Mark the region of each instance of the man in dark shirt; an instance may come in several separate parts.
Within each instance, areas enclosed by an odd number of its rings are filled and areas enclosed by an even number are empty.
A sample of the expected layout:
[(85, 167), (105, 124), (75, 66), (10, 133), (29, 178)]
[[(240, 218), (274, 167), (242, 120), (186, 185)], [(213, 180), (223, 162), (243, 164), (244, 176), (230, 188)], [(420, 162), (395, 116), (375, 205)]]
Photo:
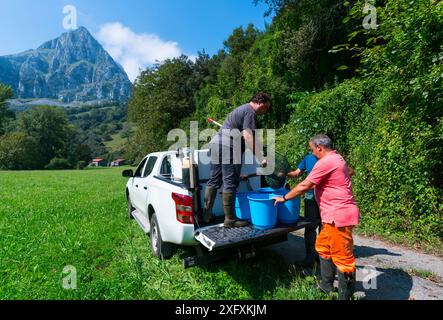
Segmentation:
[(244, 221), (237, 221), (235, 218), (235, 202), (236, 192), (240, 182), (241, 164), (241, 159), (246, 147), (253, 151), (262, 166), (266, 166), (266, 160), (263, 156), (261, 142), (253, 136), (256, 129), (256, 116), (265, 114), (271, 108), (271, 97), (264, 93), (258, 93), (252, 98), (250, 103), (241, 106), (237, 108), (229, 114), (221, 129), (211, 142), (211, 176), (207, 184), (205, 191), (205, 195), (203, 221), (208, 224), (212, 216), (212, 208), (217, 194), (217, 190), (223, 185), (223, 205), (225, 216), (224, 227), (240, 227), (248, 224)]
[[(319, 225), (320, 227), (320, 214), (319, 209), (314, 196), (314, 190), (312, 189), (305, 193), (304, 206), (304, 216), (307, 220), (319, 223), (311, 227), (306, 227), (304, 235), (305, 247), (306, 257), (305, 255), (305, 260), (299, 263), (302, 266), (308, 268), (312, 268), (316, 260), (318, 260), (318, 255), (315, 249), (315, 244), (317, 235), (316, 230)], [(297, 170), (293, 171), (288, 174), (289, 177), (294, 178), (301, 176), (305, 172), (309, 175), (317, 162), (317, 159), (312, 153), (305, 156), (298, 166)], [(310, 271), (304, 270), (305, 273), (310, 273)]]

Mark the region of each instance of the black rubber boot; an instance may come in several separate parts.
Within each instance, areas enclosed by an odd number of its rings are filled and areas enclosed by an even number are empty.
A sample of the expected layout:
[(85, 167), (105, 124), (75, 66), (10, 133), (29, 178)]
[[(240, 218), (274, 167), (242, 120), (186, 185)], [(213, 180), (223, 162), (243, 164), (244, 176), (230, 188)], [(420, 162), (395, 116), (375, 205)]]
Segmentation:
[(304, 239), (305, 245), (305, 253), (306, 251), (305, 259), (300, 263), (303, 267), (312, 268), (313, 268), (314, 264), (318, 259), (318, 254), (315, 249), (315, 246), (317, 234), (315, 229), (310, 228), (305, 230), (305, 235)]
[(212, 217), (212, 211), (213, 207), (217, 194), (217, 189), (207, 187), (205, 190), (204, 199), (203, 223), (209, 223)]
[(334, 285), (333, 287), (336, 272), (336, 268), (332, 261), (332, 259), (325, 259), (321, 257), (320, 258), (320, 263), (321, 281), (319, 282), (318, 287), (325, 293), (329, 294), (333, 292), (334, 290)]
[(241, 227), (247, 226), (249, 223), (246, 221), (240, 221), (235, 219), (235, 203), (236, 193), (234, 192), (231, 192), (222, 194), (223, 202), (224, 213), (225, 213), (224, 227), (228, 228)]
[(340, 271), (338, 271), (338, 299), (341, 300), (351, 300), (355, 291), (356, 274), (355, 272), (349, 273), (344, 273)]
[[(318, 258), (318, 254), (315, 249), (315, 244), (317, 235), (315, 229), (310, 228), (305, 230), (304, 240), (305, 246), (305, 256), (304, 260), (294, 263), (302, 268), (302, 273), (306, 276), (312, 276), (315, 274), (319, 264)], [(316, 265), (317, 262), (317, 267)]]

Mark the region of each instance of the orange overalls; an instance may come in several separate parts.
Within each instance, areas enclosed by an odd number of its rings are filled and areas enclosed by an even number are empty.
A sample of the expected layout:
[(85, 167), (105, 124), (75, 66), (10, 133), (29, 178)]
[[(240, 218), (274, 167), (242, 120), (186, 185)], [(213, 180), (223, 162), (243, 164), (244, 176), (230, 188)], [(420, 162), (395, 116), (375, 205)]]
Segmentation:
[(341, 272), (345, 273), (354, 272), (356, 268), (355, 258), (353, 252), (353, 244), (352, 231), (355, 226), (343, 227), (337, 227), (333, 224), (324, 223), (316, 242), (316, 249), (319, 255), (325, 259), (332, 259), (334, 264)]

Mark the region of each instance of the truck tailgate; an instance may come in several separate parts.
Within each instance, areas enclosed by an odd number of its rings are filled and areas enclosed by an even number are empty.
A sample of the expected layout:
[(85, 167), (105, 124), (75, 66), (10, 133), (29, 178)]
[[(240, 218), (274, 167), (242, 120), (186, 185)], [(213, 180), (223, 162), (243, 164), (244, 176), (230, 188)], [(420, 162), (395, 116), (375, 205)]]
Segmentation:
[(196, 240), (200, 242), (205, 247), (210, 251), (216, 251), (233, 247), (245, 245), (250, 243), (259, 242), (276, 237), (287, 235), (289, 233), (315, 224), (314, 222), (308, 221), (301, 217), (296, 224), (290, 225), (279, 225), (274, 228), (266, 230), (255, 229), (252, 225), (238, 228), (224, 228), (222, 224), (215, 225), (201, 228), (196, 230), (195, 235)]

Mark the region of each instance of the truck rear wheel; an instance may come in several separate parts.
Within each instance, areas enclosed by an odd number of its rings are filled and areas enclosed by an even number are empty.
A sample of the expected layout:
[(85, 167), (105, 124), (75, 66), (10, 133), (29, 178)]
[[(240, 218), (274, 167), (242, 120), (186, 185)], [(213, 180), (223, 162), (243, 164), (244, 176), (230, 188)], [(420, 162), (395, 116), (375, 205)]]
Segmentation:
[(172, 257), (174, 250), (174, 245), (170, 243), (164, 242), (162, 240), (158, 223), (156, 216), (154, 213), (151, 218), (150, 234), (151, 246), (152, 251), (155, 256), (161, 259), (168, 259)]

